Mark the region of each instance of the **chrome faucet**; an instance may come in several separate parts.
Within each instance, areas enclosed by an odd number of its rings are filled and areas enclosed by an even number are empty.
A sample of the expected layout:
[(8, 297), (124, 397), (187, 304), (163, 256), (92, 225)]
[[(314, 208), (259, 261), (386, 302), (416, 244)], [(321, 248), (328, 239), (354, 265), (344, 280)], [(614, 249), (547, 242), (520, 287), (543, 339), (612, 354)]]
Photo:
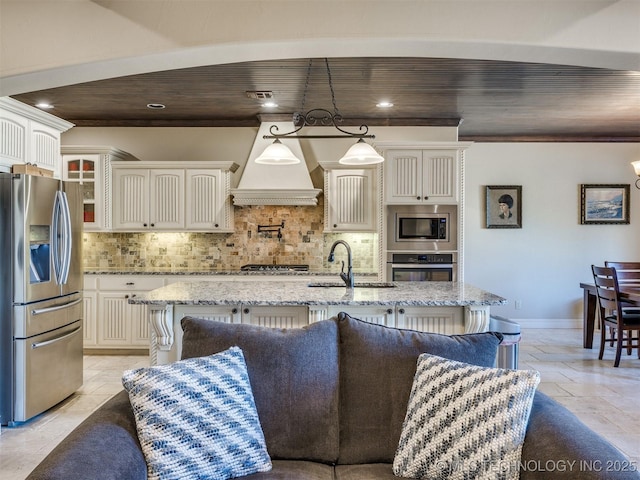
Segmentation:
[(335, 256), (334, 251), (337, 245), (340, 244), (344, 245), (347, 251), (348, 257), (348, 269), (346, 274), (344, 271), (345, 264), (342, 260), (342, 267), (340, 277), (344, 282), (347, 288), (354, 288), (354, 277), (352, 265), (352, 254), (351, 249), (349, 245), (346, 241), (342, 240), (337, 240), (332, 244), (328, 258), (328, 262), (333, 263), (335, 260)]

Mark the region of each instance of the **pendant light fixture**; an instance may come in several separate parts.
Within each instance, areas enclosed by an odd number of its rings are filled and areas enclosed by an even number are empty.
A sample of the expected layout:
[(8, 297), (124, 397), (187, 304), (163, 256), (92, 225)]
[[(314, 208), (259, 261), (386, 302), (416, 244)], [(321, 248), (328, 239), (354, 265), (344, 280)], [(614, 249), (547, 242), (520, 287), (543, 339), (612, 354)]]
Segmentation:
[(255, 162), (260, 164), (287, 165), (297, 164), (301, 162), (301, 160), (293, 154), (289, 147), (281, 143), (280, 139), (275, 139), (275, 141), (264, 150), (262, 154), (255, 159)]
[[(267, 147), (263, 153), (255, 159), (256, 163), (276, 165), (283, 165), (301, 162), (279, 139), (290, 137), (313, 139), (357, 138), (357, 141), (338, 162), (347, 165), (365, 165), (383, 162), (384, 158), (369, 144), (365, 142), (365, 138), (374, 139), (374, 135), (368, 133), (368, 126), (361, 125), (358, 132), (348, 132), (337, 125), (344, 120), (337, 107), (328, 59), (325, 57), (325, 62), (333, 107), (333, 112), (322, 108), (317, 108), (304, 112), (306, 98), (313, 59), (309, 60), (306, 79), (300, 112), (293, 113), (294, 130), (286, 133), (278, 133), (278, 126), (272, 125), (269, 129), (270, 135), (264, 135), (263, 139), (274, 139), (274, 143)], [(308, 126), (332, 126), (340, 132), (340, 134), (326, 135), (301, 135), (297, 133), (303, 128)]]

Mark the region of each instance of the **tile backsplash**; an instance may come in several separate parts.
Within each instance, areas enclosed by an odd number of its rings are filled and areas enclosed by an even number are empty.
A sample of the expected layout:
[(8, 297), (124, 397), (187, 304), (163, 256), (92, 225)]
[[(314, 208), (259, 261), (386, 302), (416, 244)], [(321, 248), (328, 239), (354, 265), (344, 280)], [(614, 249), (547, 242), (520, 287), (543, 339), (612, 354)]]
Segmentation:
[[(308, 264), (311, 272), (339, 272), (341, 259), (346, 260), (346, 251), (341, 247), (336, 248), (336, 264), (329, 264), (326, 260), (330, 247), (335, 240), (342, 239), (348, 242), (352, 249), (355, 273), (378, 273), (378, 235), (374, 233), (323, 234), (323, 207), (321, 199), (318, 206), (260, 206), (234, 207), (235, 232), (226, 234), (186, 232), (180, 233), (145, 232), (125, 233), (110, 232), (98, 233), (84, 232), (84, 270), (90, 271), (202, 272), (207, 271), (235, 271), (245, 264)], [(284, 221), (281, 240), (277, 238), (277, 231), (258, 233), (258, 225), (279, 225)]]

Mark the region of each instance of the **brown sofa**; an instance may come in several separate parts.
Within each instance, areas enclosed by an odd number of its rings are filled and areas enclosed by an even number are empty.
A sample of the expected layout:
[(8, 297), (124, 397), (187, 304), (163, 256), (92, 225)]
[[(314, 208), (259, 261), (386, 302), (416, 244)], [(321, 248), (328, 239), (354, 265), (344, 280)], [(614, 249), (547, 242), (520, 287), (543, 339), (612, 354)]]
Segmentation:
[[(246, 480), (350, 480), (393, 479), (392, 464), (400, 435), (419, 354), (428, 353), (483, 366), (493, 366), (501, 334), (490, 333), (450, 336), (396, 329), (370, 324), (341, 313), (336, 318), (312, 324), (305, 328), (281, 330), (247, 325), (235, 325), (190, 318), (183, 319), (183, 358), (210, 355), (236, 345), (243, 350), (260, 420), (273, 466), (272, 471), (246, 476)], [(542, 393), (536, 392), (522, 453), (520, 479), (574, 478), (581, 479), (640, 479), (633, 465), (607, 441), (588, 428), (566, 409)], [(28, 479), (139, 479), (146, 480), (146, 465), (136, 433), (135, 422), (127, 394), (123, 391), (101, 407), (64, 439), (30, 475)]]

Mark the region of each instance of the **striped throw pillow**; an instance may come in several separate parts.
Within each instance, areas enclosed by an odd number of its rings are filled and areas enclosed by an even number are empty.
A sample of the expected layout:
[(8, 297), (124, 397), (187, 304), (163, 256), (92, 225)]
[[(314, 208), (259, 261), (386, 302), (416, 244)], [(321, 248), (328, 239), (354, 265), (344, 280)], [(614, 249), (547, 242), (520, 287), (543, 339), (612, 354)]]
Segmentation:
[(393, 463), (393, 471), (396, 476), (433, 480), (484, 479), (515, 480), (519, 478), (519, 466), (524, 438), (535, 391), (540, 379), (538, 371), (500, 369), (481, 367), (422, 353), (418, 359), (417, 368), (399, 443)]
[(123, 377), (123, 384), (128, 393), (135, 417), (137, 432), (148, 467), (148, 479), (176, 480), (203, 479), (222, 480), (270, 470), (271, 465), (250, 385), (243, 353), (237, 346), (223, 352), (205, 357), (194, 358), (164, 365), (125, 371)]

